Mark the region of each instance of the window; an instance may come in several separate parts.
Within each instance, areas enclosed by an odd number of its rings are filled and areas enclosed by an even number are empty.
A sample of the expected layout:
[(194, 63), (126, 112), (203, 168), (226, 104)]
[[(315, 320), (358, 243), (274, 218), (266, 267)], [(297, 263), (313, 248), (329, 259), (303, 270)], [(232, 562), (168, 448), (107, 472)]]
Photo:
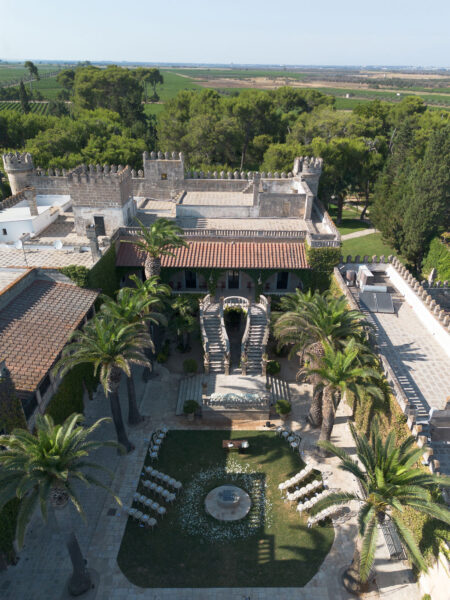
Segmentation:
[(94, 216), (94, 223), (96, 231), (96, 235), (99, 236), (106, 236), (105, 229), (104, 216)]
[(277, 286), (276, 286), (278, 290), (282, 290), (287, 289), (288, 285), (288, 281), (289, 273), (286, 271), (282, 272), (278, 272), (277, 275)]
[(7, 230), (6, 228), (2, 228), (2, 234), (6, 236), (7, 234)]
[(162, 173), (161, 176), (161, 180), (167, 180), (167, 173)]
[(238, 289), (239, 287), (239, 271), (235, 270), (228, 272), (228, 289)]
[(196, 289), (197, 287), (197, 282), (196, 271), (186, 270), (185, 273), (185, 280), (186, 288), (189, 289)]

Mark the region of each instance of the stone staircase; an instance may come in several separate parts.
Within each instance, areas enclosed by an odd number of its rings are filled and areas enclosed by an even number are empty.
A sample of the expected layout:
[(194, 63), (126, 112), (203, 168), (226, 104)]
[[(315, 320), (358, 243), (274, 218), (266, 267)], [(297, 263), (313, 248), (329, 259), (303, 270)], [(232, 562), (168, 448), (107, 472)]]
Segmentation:
[(201, 407), (202, 403), (202, 383), (205, 379), (205, 375), (193, 375), (195, 376), (184, 377), (180, 382), (176, 412), (176, 415), (182, 415), (185, 401), (190, 400), (195, 400)]
[(224, 323), (223, 314), (223, 306), (219, 303), (212, 301), (210, 295), (207, 295), (200, 305), (200, 322), (204, 352), (204, 360), (205, 372), (210, 373), (226, 373), (226, 365), (228, 372), (230, 351), (229, 342)]
[(263, 308), (258, 304), (252, 304), (249, 309), (247, 318), (250, 320), (249, 329), (247, 341), (245, 345), (245, 350), (248, 358), (247, 369), (247, 373), (250, 375), (261, 374), (262, 366), (262, 356), (264, 349), (264, 339), (267, 327), (267, 317)]

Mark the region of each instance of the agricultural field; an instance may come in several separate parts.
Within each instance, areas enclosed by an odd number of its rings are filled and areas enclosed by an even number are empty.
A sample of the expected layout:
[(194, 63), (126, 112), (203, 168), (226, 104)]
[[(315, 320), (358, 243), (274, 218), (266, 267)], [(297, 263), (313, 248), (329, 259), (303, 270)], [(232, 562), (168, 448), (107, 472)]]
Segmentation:
[[(17, 64), (12, 64), (4, 63), (0, 62), (0, 85), (6, 83), (11, 82), (12, 85), (17, 82), (21, 79), (29, 76), (29, 71), (24, 67)], [(61, 68), (60, 65), (39, 65), (37, 62), (36, 65), (41, 75), (46, 73), (53, 72), (58, 69)]]
[[(4, 111), (14, 111), (23, 112), (21, 104), (19, 101), (0, 101), (0, 113)], [(48, 113), (48, 102), (29, 102), (30, 112), (44, 115)]]

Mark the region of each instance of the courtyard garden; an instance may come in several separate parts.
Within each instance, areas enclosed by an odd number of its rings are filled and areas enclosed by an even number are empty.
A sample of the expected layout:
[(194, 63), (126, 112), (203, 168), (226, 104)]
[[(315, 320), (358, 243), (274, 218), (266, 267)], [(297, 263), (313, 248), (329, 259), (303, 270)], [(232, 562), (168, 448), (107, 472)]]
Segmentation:
[[(273, 432), (253, 431), (183, 431), (170, 431), (161, 449), (159, 460), (153, 466), (182, 482), (184, 488), (173, 504), (169, 504), (166, 515), (152, 532), (129, 518), (118, 556), (118, 563), (122, 571), (131, 582), (141, 587), (242, 587), (250, 585), (257, 587), (303, 587), (316, 573), (330, 549), (335, 534), (331, 525), (307, 529), (306, 522), (295, 510), (295, 503), (284, 502), (278, 489), (278, 484), (300, 471), (304, 466), (298, 453), (292, 452), (288, 444)], [(245, 490), (251, 498), (252, 506), (247, 516), (235, 522), (222, 522), (208, 515), (203, 502), (210, 491), (223, 484), (233, 484)], [(223, 439), (245, 439), (249, 440), (249, 447), (245, 454), (225, 451), (222, 447)], [(143, 477), (136, 488), (144, 494), (148, 491), (142, 486)]]

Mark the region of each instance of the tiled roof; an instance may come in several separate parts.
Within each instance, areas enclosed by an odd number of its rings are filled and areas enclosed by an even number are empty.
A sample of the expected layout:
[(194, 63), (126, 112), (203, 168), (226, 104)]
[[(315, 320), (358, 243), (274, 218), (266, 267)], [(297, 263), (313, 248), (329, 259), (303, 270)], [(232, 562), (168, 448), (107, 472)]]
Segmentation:
[(80, 288), (74, 285), (38, 280), (34, 281), (19, 294), (0, 311), (0, 359), (4, 359), (10, 372), (19, 396), (24, 397), (34, 392), (51, 367), (68, 340), (69, 335), (80, 323), (98, 296), (98, 292)]
[[(304, 245), (300, 242), (261, 242), (189, 241), (187, 247), (175, 248), (173, 252), (174, 256), (163, 256), (161, 260), (162, 267), (179, 268), (207, 268), (230, 269), (303, 269), (308, 268)], [(130, 243), (122, 241), (117, 254), (116, 265), (123, 267), (143, 267), (145, 262), (145, 252)]]

